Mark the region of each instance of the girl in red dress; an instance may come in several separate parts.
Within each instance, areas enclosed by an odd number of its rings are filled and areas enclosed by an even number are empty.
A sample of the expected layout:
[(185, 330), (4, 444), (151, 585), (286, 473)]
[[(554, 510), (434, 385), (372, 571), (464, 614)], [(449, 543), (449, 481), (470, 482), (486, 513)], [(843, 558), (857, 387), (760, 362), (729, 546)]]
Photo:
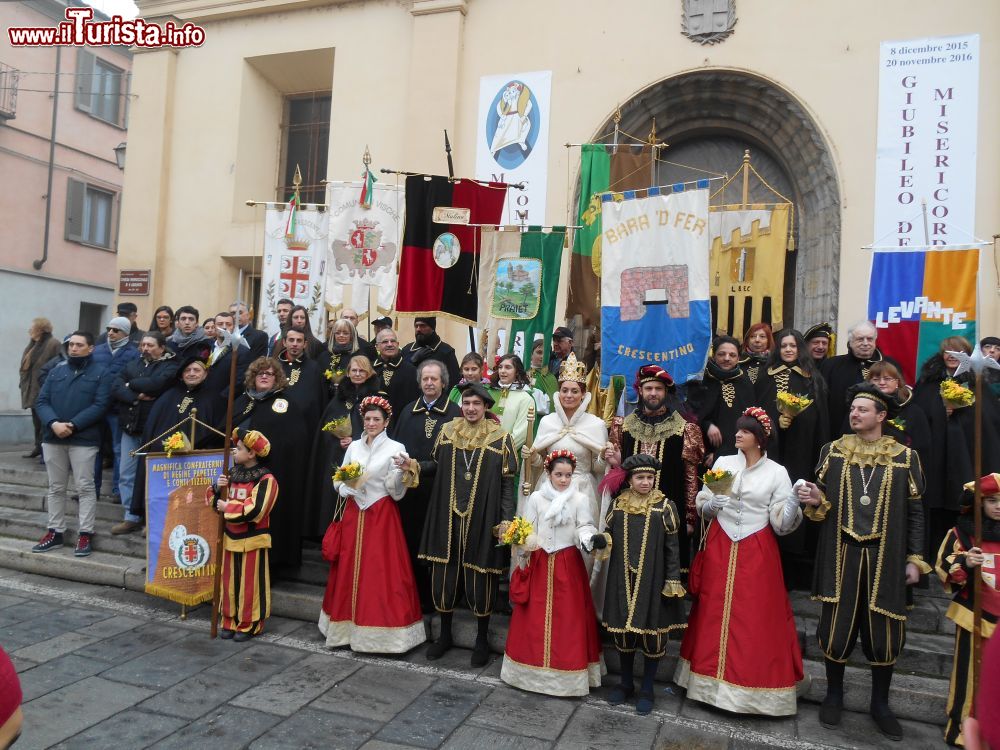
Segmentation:
[(345, 502), (342, 518), (334, 520), (323, 547), (330, 547), (331, 568), (318, 625), (328, 647), (348, 645), (356, 652), (403, 653), (424, 642), (426, 637), (415, 581), (396, 503), (405, 493), (402, 470), (396, 467), (394, 459), (405, 455), (405, 446), (388, 438), (384, 431), (393, 411), (388, 401), (378, 395), (362, 399), (360, 410), (363, 416), (364, 437), (350, 442), (343, 463), (359, 462), (363, 469), (362, 481), (349, 484), (335, 481), (334, 486)]
[(713, 468), (728, 470), (734, 475), (731, 495), (717, 495), (705, 487), (696, 496), (697, 511), (709, 525), (705, 545), (692, 564), (688, 588), (694, 599), (674, 679), (687, 692), (687, 697), (733, 712), (780, 716), (796, 714), (796, 683), (803, 678), (802, 660), (795, 623), (784, 583), (776, 535), (788, 534), (801, 523), (802, 514), (786, 470), (765, 455), (772, 427), (767, 413), (759, 407), (749, 407), (737, 421), (736, 445), (739, 455), (719, 457)]
[(593, 536), (597, 534), (588, 498), (573, 487), (573, 474), (576, 464), (575, 456), (568, 449), (549, 453), (544, 462), (549, 480), (528, 498), (523, 517), (535, 528), (519, 554), (519, 565), (514, 571), (510, 585), (510, 600), (514, 604), (500, 678), (520, 689), (558, 696), (586, 696), (590, 687), (600, 686), (603, 663), (588, 575), (580, 549), (590, 549)]

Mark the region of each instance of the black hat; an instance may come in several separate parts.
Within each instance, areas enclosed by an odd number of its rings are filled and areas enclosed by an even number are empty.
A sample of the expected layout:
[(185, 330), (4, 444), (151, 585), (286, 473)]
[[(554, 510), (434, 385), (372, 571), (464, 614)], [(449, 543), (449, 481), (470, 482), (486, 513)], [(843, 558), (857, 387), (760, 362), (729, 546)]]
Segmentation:
[(860, 382), (848, 388), (846, 402), (848, 406), (857, 398), (865, 398), (871, 400), (886, 410), (890, 419), (896, 416), (899, 411), (899, 403), (895, 397), (884, 394), (877, 388), (869, 382)]
[(993, 336), (988, 336), (983, 338), (980, 342), (980, 346), (981, 348), (988, 345), (1000, 346), (1000, 338)]
[(491, 408), (495, 404), (495, 400), (481, 383), (469, 382), (457, 387), (464, 398), (465, 394), (471, 394), (480, 397), (483, 401), (487, 408)]
[(830, 323), (823, 322), (812, 326), (806, 330), (803, 338), (807, 342), (815, 338), (822, 337), (830, 339), (833, 335), (833, 329)]
[(376, 330), (384, 328), (388, 328), (392, 327), (392, 320), (387, 315), (382, 317), (373, 319), (372, 321), (372, 325)]
[(419, 323), (423, 323), (427, 325), (431, 328), (436, 330), (436, 317), (431, 316), (415, 317), (414, 320), (414, 324)]
[(560, 326), (555, 329), (552, 335), (552, 339), (556, 340), (560, 340), (566, 338), (573, 339), (573, 335), (569, 328)]
[(646, 454), (635, 454), (625, 459), (620, 467), (630, 475), (638, 471), (646, 471), (655, 472), (660, 470), (661, 466), (654, 456)]
[(125, 315), (134, 314), (138, 312), (137, 307), (134, 303), (130, 302), (119, 302), (116, 309), (117, 313)]

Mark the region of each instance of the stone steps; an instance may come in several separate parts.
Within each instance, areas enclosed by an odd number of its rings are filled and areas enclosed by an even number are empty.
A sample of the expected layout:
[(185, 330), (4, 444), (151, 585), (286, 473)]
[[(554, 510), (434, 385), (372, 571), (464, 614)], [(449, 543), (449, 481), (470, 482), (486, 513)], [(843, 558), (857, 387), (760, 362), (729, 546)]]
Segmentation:
[[(46, 488), (32, 485), (25, 485), (14, 483), (0, 482), (0, 504), (4, 507), (43, 512), (47, 509), (45, 505)], [(98, 499), (96, 513), (98, 519), (111, 521), (115, 523), (123, 519), (123, 506), (108, 496), (103, 496)], [(68, 517), (78, 518), (78, 502), (72, 499), (73, 492), (68, 492), (67, 511)]]

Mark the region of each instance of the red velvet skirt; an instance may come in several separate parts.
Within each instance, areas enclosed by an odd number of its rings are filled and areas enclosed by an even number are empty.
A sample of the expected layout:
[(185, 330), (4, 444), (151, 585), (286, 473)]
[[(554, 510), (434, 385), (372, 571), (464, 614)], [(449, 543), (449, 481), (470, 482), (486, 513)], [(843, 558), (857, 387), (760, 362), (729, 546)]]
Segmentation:
[(698, 594), (694, 601), (683, 640), (675, 680), (688, 690), (688, 697), (731, 711), (775, 715), (790, 715), (796, 712), (795, 686), (803, 677), (802, 659), (794, 618), (784, 584), (776, 537), (769, 526), (735, 544), (717, 522), (713, 523), (707, 536)]
[(515, 602), (509, 628), (501, 679), (521, 689), (554, 695), (587, 695), (590, 687), (600, 686), (601, 664), (601, 649), (587, 571), (580, 551), (573, 546), (550, 554), (541, 549), (533, 551), (527, 569), (515, 568), (510, 584), (511, 600)]
[(415, 580), (395, 501), (387, 495), (362, 512), (353, 500), (347, 503), (336, 540), (338, 547), (327, 583), (319, 626), (326, 637), (328, 646), (350, 645), (353, 650), (392, 653), (404, 652), (426, 640)]

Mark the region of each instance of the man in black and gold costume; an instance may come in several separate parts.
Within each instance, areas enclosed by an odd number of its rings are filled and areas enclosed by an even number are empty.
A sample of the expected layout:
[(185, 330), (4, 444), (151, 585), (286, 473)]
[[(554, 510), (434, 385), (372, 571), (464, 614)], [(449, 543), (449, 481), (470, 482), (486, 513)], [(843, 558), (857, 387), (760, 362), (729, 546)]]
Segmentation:
[(416, 374), (416, 367), (401, 354), (397, 333), (390, 327), (380, 329), (376, 337), (376, 346), (378, 355), (372, 364), (378, 377), (380, 391), (389, 401), (395, 414), (401, 413), (405, 406), (420, 395)]
[(484, 416), (494, 400), (479, 382), (462, 385), (462, 415), (443, 426), (434, 445), (430, 461), (420, 461), (421, 481), (433, 475), (433, 484), (418, 557), (431, 565), (431, 593), (435, 607), (441, 614), (441, 635), (427, 650), (428, 660), (438, 659), (452, 647), (452, 615), (460, 589), (464, 589), (466, 602), (478, 620), (478, 633), (471, 659), (472, 666), (484, 666), (488, 660), (489, 650), (487, 638), (490, 617), (497, 595), (500, 576), (506, 573), (509, 557), (506, 550), (497, 546), (496, 536), (503, 524), (513, 519), (518, 462), (512, 439), (496, 422)]
[[(417, 372), (421, 390), (421, 396), (406, 406), (396, 418), (390, 430), (392, 438), (405, 446), (408, 455), (419, 462), (432, 461), (432, 450), (439, 434), (444, 425), (462, 416), (461, 408), (447, 398), (448, 390), (448, 372), (444, 364), (436, 359), (427, 359), (418, 365)], [(404, 502), (399, 503), (400, 518), (411, 558), (422, 608), (425, 613), (434, 612), (426, 567), (417, 558), (432, 488), (429, 480), (408, 491)]]
[(820, 710), (820, 722), (827, 727), (837, 727), (841, 718), (845, 664), (860, 634), (863, 652), (871, 665), (872, 677), (870, 712), (881, 733), (898, 740), (903, 730), (889, 706), (889, 690), (895, 662), (905, 643), (906, 589), (931, 569), (921, 557), (923, 546), (923, 513), (921, 501), (924, 481), (918, 454), (881, 432), (884, 423), (897, 408), (896, 401), (864, 382), (848, 389), (849, 416), (852, 433), (823, 446), (816, 471), (817, 483), (805, 482), (795, 489), (800, 500), (811, 506), (805, 510), (806, 517), (821, 524), (813, 584), (813, 598), (823, 603), (816, 635), (826, 658), (827, 693)]
[(700, 486), (698, 469), (704, 455), (703, 435), (692, 414), (689, 420), (682, 412), (683, 406), (676, 395), (674, 381), (668, 373), (656, 364), (640, 367), (633, 385), (640, 399), (636, 411), (624, 418), (615, 416), (609, 435), (611, 445), (604, 453), (611, 469), (619, 467), (624, 459), (637, 454), (652, 455), (660, 465), (657, 475), (656, 487), (674, 502), (682, 520), (678, 534), (681, 568), (686, 571), (690, 560), (689, 547), (698, 519), (695, 507), (695, 498)]

